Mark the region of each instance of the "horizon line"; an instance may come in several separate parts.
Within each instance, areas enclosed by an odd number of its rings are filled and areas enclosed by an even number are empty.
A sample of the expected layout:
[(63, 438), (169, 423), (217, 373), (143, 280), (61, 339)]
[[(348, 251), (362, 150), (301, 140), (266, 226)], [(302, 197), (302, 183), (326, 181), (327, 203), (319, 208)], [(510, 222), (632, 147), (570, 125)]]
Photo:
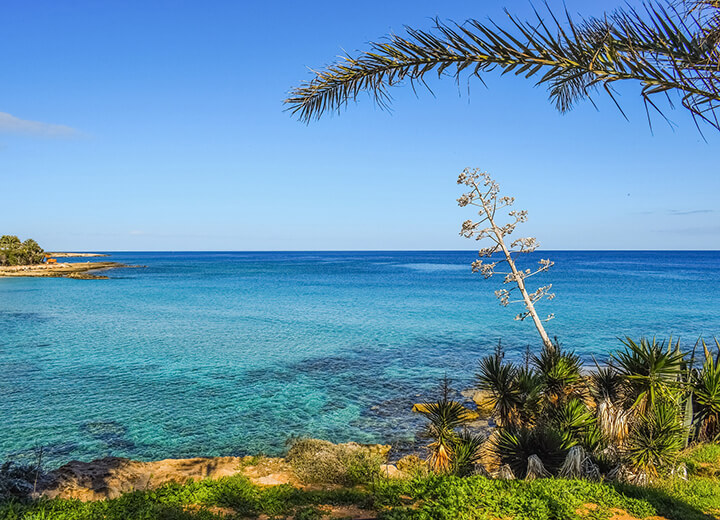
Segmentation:
[[(80, 250), (73, 249), (63, 251), (57, 250), (49, 251), (53, 253), (80, 253), (84, 254), (93, 253), (99, 254), (104, 253), (322, 253), (335, 252), (339, 253), (378, 252), (476, 252), (478, 249), (286, 249), (281, 249), (215, 250), (193, 250), (189, 249), (157, 250)], [(720, 252), (720, 249), (539, 249), (533, 252), (658, 252)]]

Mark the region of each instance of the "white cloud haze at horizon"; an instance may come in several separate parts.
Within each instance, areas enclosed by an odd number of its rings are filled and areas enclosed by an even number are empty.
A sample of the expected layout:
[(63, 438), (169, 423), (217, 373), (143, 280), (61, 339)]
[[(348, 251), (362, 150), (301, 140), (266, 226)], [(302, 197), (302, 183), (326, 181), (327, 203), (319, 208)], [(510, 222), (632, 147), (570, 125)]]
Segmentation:
[(79, 132), (69, 126), (22, 119), (5, 112), (0, 112), (0, 133), (28, 135), (40, 137), (59, 138), (66, 138), (78, 136)]

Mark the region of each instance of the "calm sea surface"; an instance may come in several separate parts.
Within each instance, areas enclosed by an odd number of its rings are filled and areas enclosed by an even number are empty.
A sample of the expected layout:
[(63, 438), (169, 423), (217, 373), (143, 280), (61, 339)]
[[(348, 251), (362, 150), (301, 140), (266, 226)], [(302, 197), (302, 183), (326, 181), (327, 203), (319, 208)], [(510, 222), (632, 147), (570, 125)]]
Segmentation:
[[(0, 457), (27, 458), (35, 445), (44, 445), (50, 464), (115, 455), (148, 460), (169, 457), (281, 452), (291, 436), (313, 436), (335, 441), (412, 443), (419, 423), (410, 411), (412, 403), (432, 395), (439, 379), (446, 373), (460, 390), (471, 383), (477, 359), (492, 349), (500, 337), (512, 357), (538, 343), (532, 323), (512, 321), (519, 308), (501, 308), (492, 292), (502, 286), (501, 278), (486, 280), (469, 272), (474, 252), (310, 252), (306, 253), (113, 253), (110, 259), (147, 268), (109, 271), (110, 280), (32, 279), (0, 279)], [(585, 357), (604, 356), (619, 345), (617, 336), (677, 336), (688, 347), (700, 336), (720, 335), (720, 252), (545, 252), (557, 265), (538, 282), (553, 283), (557, 298), (540, 309), (557, 317), (547, 325), (549, 333)]]

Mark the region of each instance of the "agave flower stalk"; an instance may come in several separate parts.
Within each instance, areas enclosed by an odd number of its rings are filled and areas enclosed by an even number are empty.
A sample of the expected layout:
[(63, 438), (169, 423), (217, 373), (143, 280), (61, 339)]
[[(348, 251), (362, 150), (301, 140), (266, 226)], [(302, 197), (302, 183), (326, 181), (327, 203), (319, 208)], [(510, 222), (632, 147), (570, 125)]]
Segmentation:
[[(495, 292), (502, 306), (518, 302), (524, 303), (525, 309), (514, 318), (521, 321), (528, 317), (531, 317), (545, 347), (550, 349), (554, 347), (542, 323), (553, 318), (552, 314), (541, 320), (534, 305), (543, 298), (554, 299), (554, 294), (550, 293), (551, 285), (543, 286), (531, 293), (527, 290), (525, 279), (549, 269), (554, 263), (548, 259), (540, 259), (539, 268), (534, 270), (528, 269), (522, 270), (517, 267), (513, 254), (534, 252), (539, 245), (534, 237), (519, 238), (509, 244), (505, 240), (515, 229), (517, 225), (527, 220), (527, 212), (512, 210), (507, 213), (511, 221), (505, 224), (499, 223), (497, 210), (512, 206), (515, 198), (504, 196), (499, 198), (499, 185), (488, 174), (477, 169), (465, 168), (456, 182), (469, 187), (470, 191), (462, 195), (458, 200), (459, 207), (474, 206), (478, 208), (479, 221), (468, 220), (463, 223), (460, 235), (478, 240), (488, 239), (494, 244), (479, 251), (480, 259), (472, 263), (473, 272), (481, 272), (486, 279), (496, 274), (505, 274), (504, 283), (515, 285), (510, 289), (502, 289)], [(501, 252), (503, 259), (484, 263), (482, 257), (489, 257)], [(509, 268), (509, 272), (500, 273), (496, 272), (496, 266), (505, 262)], [(511, 301), (511, 294), (517, 288), (522, 299)], [(484, 223), (490, 224), (484, 228), (479, 227)]]

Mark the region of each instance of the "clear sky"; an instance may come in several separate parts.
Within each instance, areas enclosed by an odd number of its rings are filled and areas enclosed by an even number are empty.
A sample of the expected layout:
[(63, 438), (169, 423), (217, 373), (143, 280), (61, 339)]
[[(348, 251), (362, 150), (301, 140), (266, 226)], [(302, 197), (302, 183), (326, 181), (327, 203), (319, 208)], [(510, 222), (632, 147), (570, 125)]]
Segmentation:
[[(651, 133), (636, 85), (621, 88), (621, 98), (629, 122), (601, 95), (598, 112), (587, 102), (563, 117), (548, 103), (546, 91), (521, 78), (487, 75), (487, 89), (475, 79), (459, 87), (450, 79), (432, 83), (434, 95), (422, 91), (417, 98), (409, 87), (395, 89), (392, 114), (378, 110), (365, 98), (342, 113), (305, 126), (283, 111), (282, 101), (290, 88), (311, 77), (308, 68), (325, 66), (344, 50), (366, 49), (365, 43), (409, 25), (429, 29), (432, 17), (461, 21), (470, 17), (503, 19), (502, 7), (529, 15), (529, 3), (510, 1), (462, 1), (264, 2), (256, 1), (5, 1), (0, 18), (0, 187), (0, 232), (35, 238), (49, 250), (249, 250), (382, 249), (463, 249), (476, 245), (458, 236), (460, 223), (471, 215), (454, 203), (460, 192), (454, 180), (465, 165), (488, 170), (531, 216), (523, 235), (535, 235), (546, 249), (720, 249), (720, 174), (717, 162), (720, 134), (707, 126), (705, 143), (688, 115), (678, 109), (669, 115), (679, 127), (673, 131), (657, 116)], [(565, 0), (570, 13), (598, 14), (621, 3)]]

